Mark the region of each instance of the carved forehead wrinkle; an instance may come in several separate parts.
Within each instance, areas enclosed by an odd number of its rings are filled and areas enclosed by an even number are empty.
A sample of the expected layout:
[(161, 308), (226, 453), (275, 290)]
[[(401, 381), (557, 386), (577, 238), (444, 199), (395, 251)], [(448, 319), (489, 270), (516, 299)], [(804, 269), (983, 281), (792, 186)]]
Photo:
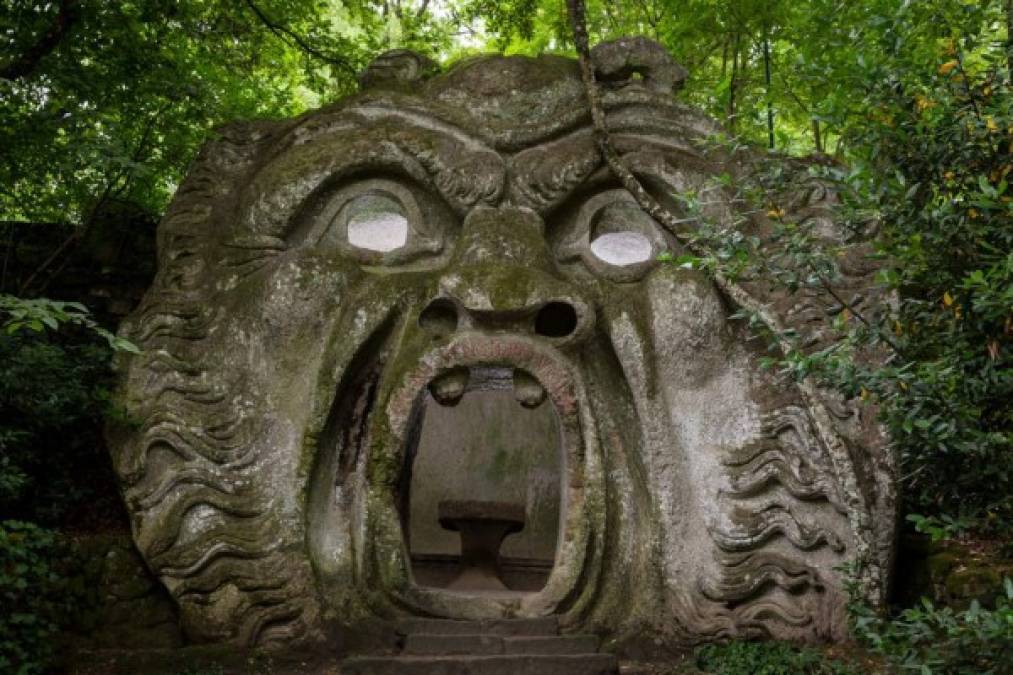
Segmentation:
[(452, 111), (442, 109), (437, 103), (412, 97), (401, 99), (358, 98), (336, 107), (311, 113), (287, 133), (284, 141), (292, 145), (307, 143), (327, 134), (353, 126), (367, 126), (392, 118), (397, 122), (406, 122), (409, 127), (432, 130), (455, 140), (470, 151), (492, 151), (491, 146), (481, 140), (481, 136), (452, 121), (455, 117)]
[[(708, 161), (700, 151), (698, 142), (707, 136), (719, 132), (720, 128), (686, 107), (674, 104), (667, 99), (649, 96), (646, 101), (636, 96), (629, 98), (612, 95), (610, 99), (607, 120), (614, 145), (621, 154), (655, 148), (669, 155), (673, 166), (689, 168), (703, 174), (720, 173), (716, 163)], [(601, 178), (596, 172), (601, 166), (601, 158), (591, 127), (585, 124), (564, 134), (519, 150), (510, 160), (511, 174), (509, 193), (512, 202), (529, 207), (543, 214), (557, 207), (589, 181)], [(667, 182), (668, 171), (658, 172), (653, 164), (641, 168)], [(576, 108), (587, 105), (582, 99), (573, 101)]]
[(637, 137), (632, 144), (636, 149), (631, 152), (623, 152), (624, 139), (617, 139), (617, 145), (626, 163), (634, 172), (654, 177), (661, 181), (675, 193), (693, 191), (699, 200), (703, 217), (720, 225), (731, 226), (735, 221), (732, 200), (725, 187), (717, 181), (717, 177), (724, 169), (723, 165), (703, 163), (697, 155), (689, 157), (678, 147), (673, 148), (663, 142), (652, 143), (650, 138)]
[(630, 103), (626, 102), (616, 103), (606, 109), (609, 128), (617, 131), (650, 130), (667, 137), (683, 139), (688, 142), (697, 139), (715, 135), (724, 132), (723, 128), (713, 120), (701, 115), (697, 110), (672, 101), (661, 104), (647, 104), (639, 102)]
[(613, 145), (621, 156), (627, 158), (627, 162), (637, 162), (631, 168), (641, 170), (667, 182), (667, 176), (674, 173), (679, 175), (690, 174), (715, 178), (727, 169), (721, 158), (709, 159), (692, 147), (681, 141), (669, 137), (638, 133), (634, 134), (617, 133), (613, 137)]

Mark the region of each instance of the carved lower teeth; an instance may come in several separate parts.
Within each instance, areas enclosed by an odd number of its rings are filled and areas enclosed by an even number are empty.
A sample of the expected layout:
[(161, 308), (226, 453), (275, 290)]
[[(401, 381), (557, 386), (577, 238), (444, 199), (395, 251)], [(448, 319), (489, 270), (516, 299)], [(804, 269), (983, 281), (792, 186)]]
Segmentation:
[(514, 387), (514, 396), (524, 407), (533, 409), (538, 407), (546, 398), (546, 393), (544, 387), (529, 373), (523, 370), (518, 369), (514, 371), (513, 381)]
[(450, 370), (440, 375), (429, 383), (428, 387), (435, 400), (443, 406), (455, 406), (461, 399), (468, 385), (470, 373), (467, 367), (458, 367)]

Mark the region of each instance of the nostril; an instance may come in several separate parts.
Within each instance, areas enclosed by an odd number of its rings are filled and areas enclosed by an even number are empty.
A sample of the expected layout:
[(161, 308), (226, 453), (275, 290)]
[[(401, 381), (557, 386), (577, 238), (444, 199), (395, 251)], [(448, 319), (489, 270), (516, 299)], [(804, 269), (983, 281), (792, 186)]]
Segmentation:
[(456, 306), (449, 300), (441, 298), (432, 301), (421, 313), (418, 321), (420, 327), (438, 337), (449, 335), (457, 329), (458, 321), (458, 314)]
[(546, 303), (538, 312), (535, 318), (535, 330), (537, 334), (547, 337), (564, 337), (573, 333), (577, 326), (578, 320), (576, 311), (570, 303), (557, 301)]

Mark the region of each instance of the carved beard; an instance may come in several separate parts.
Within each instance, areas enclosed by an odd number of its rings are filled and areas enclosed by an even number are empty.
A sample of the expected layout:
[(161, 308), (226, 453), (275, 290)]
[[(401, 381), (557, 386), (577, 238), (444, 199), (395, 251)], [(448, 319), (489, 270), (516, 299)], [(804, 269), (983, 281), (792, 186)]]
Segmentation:
[[(885, 468), (833, 454), (813, 428), (811, 401), (758, 366), (765, 347), (729, 316), (735, 311), (701, 272), (657, 263), (658, 253), (681, 253), (677, 242), (633, 204), (605, 173), (588, 129), (572, 120), (550, 125), (551, 135), (468, 133), (454, 112), (405, 94), (386, 93), (360, 97), (291, 123), (234, 126), (204, 149), (160, 227), (160, 265), (155, 284), (122, 333), (145, 349), (122, 364), (126, 407), (139, 424), (109, 432), (138, 547), (180, 604), (186, 629), (192, 640), (260, 645), (321, 637), (333, 626), (355, 627), (403, 613), (472, 618), (558, 614), (563, 625), (621, 637), (635, 633), (682, 639), (759, 634), (790, 638), (841, 636), (844, 626), (839, 564), (860, 554), (884, 568), (892, 526), (868, 526), (867, 513), (893, 505)], [(411, 478), (428, 392), (454, 374), (484, 370), (516, 377), (553, 408), (559, 424), (560, 524), (552, 569), (541, 590), (510, 597), (468, 597), (415, 583), (408, 544)], [(617, 147), (658, 198), (677, 209), (671, 191), (712, 191), (706, 217), (731, 226), (736, 206), (714, 179), (738, 165), (698, 149), (707, 122), (661, 97), (646, 107), (644, 91), (612, 103)], [(364, 198), (387, 206), (405, 224), (404, 244), (385, 252), (355, 246), (353, 234)], [(638, 236), (647, 257), (617, 265), (595, 252), (594, 243), (607, 234)], [(872, 423), (839, 405), (835, 434), (873, 446), (882, 441)], [(799, 317), (822, 309), (771, 296)], [(453, 82), (428, 92), (431, 99), (453, 100)], [(862, 471), (878, 474), (864, 494), (853, 487)], [(516, 61), (488, 59), (460, 68), (478, 70)]]

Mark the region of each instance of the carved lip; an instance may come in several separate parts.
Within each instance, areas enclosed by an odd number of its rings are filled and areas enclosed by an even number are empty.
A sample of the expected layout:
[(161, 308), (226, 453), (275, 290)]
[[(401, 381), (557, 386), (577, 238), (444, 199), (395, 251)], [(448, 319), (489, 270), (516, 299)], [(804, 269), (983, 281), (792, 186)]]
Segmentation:
[[(492, 372), (502, 369), (528, 372), (544, 389), (547, 397), (554, 405), (562, 420), (577, 418), (579, 410), (579, 403), (570, 366), (556, 350), (529, 338), (508, 336), (492, 336), (476, 333), (462, 335), (449, 343), (427, 353), (419, 361), (417, 367), (410, 371), (388, 402), (387, 413), (395, 439), (404, 442), (413, 408), (421, 392), (441, 376), (455, 368), (467, 367), (476, 372)], [(494, 382), (488, 382), (493, 389), (499, 386)]]

